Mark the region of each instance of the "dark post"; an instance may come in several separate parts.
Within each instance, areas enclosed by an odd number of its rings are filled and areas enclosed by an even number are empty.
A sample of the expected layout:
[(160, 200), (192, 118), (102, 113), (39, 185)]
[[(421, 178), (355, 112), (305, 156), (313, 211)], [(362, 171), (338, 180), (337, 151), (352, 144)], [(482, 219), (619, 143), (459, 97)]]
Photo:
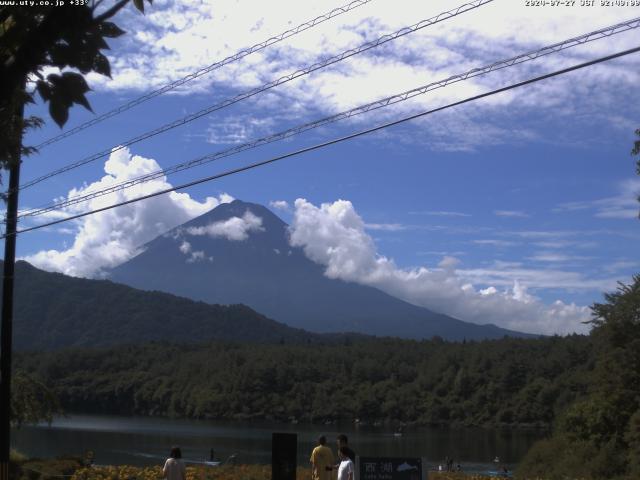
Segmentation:
[(7, 204), (3, 282), (1, 319), (0, 328), (0, 480), (9, 480), (10, 428), (10, 399), (12, 347), (12, 328), (16, 235), (21, 151), (22, 145), (22, 131), (23, 103), (21, 90), (15, 98), (18, 103), (16, 111), (14, 132), (5, 132), (9, 135), (14, 134), (16, 143), (13, 158), (6, 159), (9, 165), (9, 186)]
[(272, 480), (296, 480), (297, 458), (297, 434), (293, 433), (272, 433)]

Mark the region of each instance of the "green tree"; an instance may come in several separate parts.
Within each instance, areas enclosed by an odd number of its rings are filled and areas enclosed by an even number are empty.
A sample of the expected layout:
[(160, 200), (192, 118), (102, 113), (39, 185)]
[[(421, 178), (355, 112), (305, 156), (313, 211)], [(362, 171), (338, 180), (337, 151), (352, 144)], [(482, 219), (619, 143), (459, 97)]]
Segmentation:
[[(111, 74), (109, 61), (101, 51), (109, 48), (106, 39), (117, 37), (126, 33), (109, 20), (121, 10), (130, 0), (119, 0), (109, 7), (100, 10), (104, 1), (98, 0), (90, 5), (34, 6), (0, 7), (0, 131), (4, 132), (0, 139), (0, 167), (5, 168), (13, 162), (19, 162), (19, 156), (32, 153), (33, 149), (22, 146), (22, 137), (25, 129), (42, 125), (42, 120), (35, 117), (22, 118), (24, 104), (33, 103), (36, 90), (43, 101), (49, 103), (49, 114), (61, 128), (67, 121), (69, 109), (76, 103), (90, 110), (90, 105), (85, 95), (90, 90), (84, 76), (90, 72), (96, 72), (107, 76)], [(47, 66), (65, 70), (61, 73), (51, 73), (45, 77), (42, 72)], [(135, 6), (143, 12), (143, 0), (133, 0)]]
[(523, 478), (538, 475), (538, 465), (545, 465), (547, 478), (637, 478), (640, 471), (640, 457), (638, 450), (640, 441), (640, 275), (635, 275), (630, 285), (620, 283), (616, 292), (606, 294), (604, 303), (595, 303), (592, 307), (594, 328), (591, 333), (597, 350), (597, 359), (588, 396), (571, 405), (558, 422), (553, 436), (532, 448), (520, 468), (519, 473)]
[(11, 419), (13, 424), (19, 427), (24, 424), (43, 422), (41, 421), (51, 422), (55, 414), (63, 413), (60, 404), (56, 395), (41, 381), (33, 375), (20, 370), (15, 372), (12, 378)]
[[(9, 170), (9, 188), (4, 197), (7, 202), (3, 286), (2, 317), (0, 327), (0, 470), (2, 477), (8, 470), (11, 414), (22, 420), (40, 419), (42, 410), (33, 405), (35, 410), (19, 410), (29, 405), (19, 405), (16, 398), (36, 399), (41, 406), (51, 399), (45, 395), (35, 395), (43, 390), (34, 389), (35, 383), (19, 376), (15, 382), (11, 380), (13, 287), (20, 165), (22, 156), (32, 153), (35, 149), (23, 146), (23, 136), (27, 129), (42, 125), (43, 120), (35, 116), (24, 118), (25, 104), (33, 103), (36, 90), (44, 102), (48, 103), (50, 116), (61, 127), (67, 122), (70, 108), (76, 103), (90, 110), (90, 105), (85, 95), (90, 89), (83, 75), (94, 72), (110, 77), (110, 63), (101, 50), (109, 48), (105, 39), (118, 37), (125, 32), (109, 21), (131, 0), (118, 0), (106, 7), (103, 0), (77, 4), (57, 5), (47, 4), (4, 6), (0, 8), (0, 133), (0, 167)], [(137, 10), (144, 11), (143, 0), (132, 0)], [(57, 68), (60, 72), (44, 76), (43, 71), (47, 68)]]

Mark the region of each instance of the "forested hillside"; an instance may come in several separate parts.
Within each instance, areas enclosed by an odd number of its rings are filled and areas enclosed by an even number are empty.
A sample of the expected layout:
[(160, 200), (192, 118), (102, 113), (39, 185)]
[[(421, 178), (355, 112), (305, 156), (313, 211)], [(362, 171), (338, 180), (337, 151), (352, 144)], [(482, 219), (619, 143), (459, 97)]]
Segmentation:
[(96, 350), (71, 350), (18, 356), (15, 364), (46, 379), (68, 412), (90, 412), (211, 418), (299, 420), (318, 422), (359, 419), (364, 422), (411, 423), (438, 425), (549, 425), (557, 413), (585, 393), (587, 379), (593, 367), (592, 340), (584, 335), (536, 339), (507, 339), (481, 342), (449, 343), (439, 340), (421, 341), (371, 339), (334, 345), (251, 345), (214, 343), (202, 346), (183, 346), (158, 343)]
[(570, 478), (597, 479), (630, 479), (637, 480), (640, 476), (640, 275), (636, 275), (630, 285), (621, 284), (615, 293), (606, 294), (604, 304), (597, 303), (593, 306), (595, 327), (591, 335), (594, 348), (595, 368), (589, 377), (588, 394), (571, 405), (560, 416), (552, 437), (535, 445), (528, 454), (520, 468), (523, 477), (558, 479)]
[(14, 349), (19, 350), (48, 350), (73, 346), (90, 347), (164, 340), (176, 342), (202, 342), (210, 340), (265, 342), (304, 342), (317, 340), (330, 341), (331, 337), (314, 334), (276, 322), (243, 305), (211, 305), (159, 292), (147, 292), (106, 281), (82, 279), (40, 270), (25, 262), (17, 262), (16, 267), (16, 284), (14, 314)]

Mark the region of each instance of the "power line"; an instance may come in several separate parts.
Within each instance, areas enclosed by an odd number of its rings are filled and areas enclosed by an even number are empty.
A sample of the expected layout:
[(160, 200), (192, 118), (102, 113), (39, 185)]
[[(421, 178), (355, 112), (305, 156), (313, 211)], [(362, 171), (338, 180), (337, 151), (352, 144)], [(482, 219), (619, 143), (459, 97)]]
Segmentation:
[[(195, 180), (187, 183), (135, 198), (72, 216), (16, 231), (15, 235), (51, 226), (101, 212), (152, 198), (157, 196), (191, 187), (200, 184), (270, 164), (278, 161), (349, 140), (422, 117), (457, 106), (471, 102), (530, 84), (574, 71), (635, 53), (640, 52), (640, 46), (559, 70), (474, 96), (433, 109), (416, 114), (342, 137), (318, 144), (285, 154), (213, 175)], [(6, 238), (10, 235), (4, 234), (1, 238)]]
[(275, 36), (238, 52), (221, 60), (174, 81), (105, 113), (70, 130), (53, 137), (38, 145), (34, 148), (40, 149), (77, 133), (145, 102), (155, 97), (165, 93), (213, 71), (225, 65), (232, 63), (261, 50), (313, 27), (339, 15), (343, 14), (368, 3), (373, 0), (354, 0), (348, 4), (337, 8)]
[(626, 31), (640, 27), (640, 18), (631, 20), (600, 29), (580, 36), (571, 38), (534, 51), (530, 51), (504, 60), (497, 61), (483, 67), (475, 68), (463, 73), (366, 104), (339, 113), (273, 134), (239, 145), (131, 179), (106, 188), (74, 197), (55, 203), (20, 213), (19, 218), (39, 215), (90, 200), (111, 193), (118, 191), (174, 173), (212, 162), (216, 160), (234, 155), (244, 151), (281, 140), (315, 128), (401, 102), (436, 89), (461, 81), (532, 60), (569, 48)]
[(114, 152), (173, 129), (186, 124), (213, 112), (222, 109), (298, 78), (379, 46), (393, 40), (421, 29), (451, 18), (489, 3), (494, 0), (473, 0), (454, 9), (439, 14), (433, 17), (421, 21), (411, 26), (403, 28), (393, 33), (385, 35), (373, 41), (367, 42), (359, 46), (289, 74), (211, 106), (164, 125), (107, 149), (101, 151), (24, 183), (20, 188), (25, 189), (50, 178), (87, 164), (109, 155)]

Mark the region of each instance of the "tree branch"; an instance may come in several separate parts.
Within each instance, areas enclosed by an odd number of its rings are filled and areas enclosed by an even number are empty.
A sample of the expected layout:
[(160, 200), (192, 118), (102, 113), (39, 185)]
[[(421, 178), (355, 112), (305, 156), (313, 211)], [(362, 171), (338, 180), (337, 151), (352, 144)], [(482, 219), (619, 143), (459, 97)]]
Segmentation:
[(130, 0), (121, 0), (108, 10), (103, 13), (94, 19), (94, 23), (99, 23), (110, 18), (114, 15), (126, 5)]

